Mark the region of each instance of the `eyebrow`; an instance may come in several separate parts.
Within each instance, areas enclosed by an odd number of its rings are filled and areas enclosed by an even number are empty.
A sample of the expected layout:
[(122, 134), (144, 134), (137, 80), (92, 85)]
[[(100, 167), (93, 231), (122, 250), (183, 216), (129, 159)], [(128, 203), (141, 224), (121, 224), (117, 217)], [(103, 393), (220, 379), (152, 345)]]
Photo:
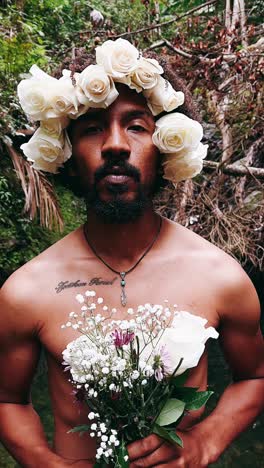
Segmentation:
[[(135, 110), (128, 111), (124, 114), (123, 119), (127, 121), (132, 120), (130, 119), (142, 117), (152, 118), (152, 114), (148, 110), (134, 109)], [(85, 114), (79, 117), (79, 120), (85, 122), (91, 120), (95, 120), (101, 118), (105, 111), (105, 109), (98, 109), (94, 111), (89, 111)]]
[(151, 113), (147, 110), (141, 110), (137, 109), (139, 110), (132, 110), (127, 112), (124, 117), (126, 119), (124, 120), (129, 120), (135, 118), (143, 117), (152, 118), (152, 117)]

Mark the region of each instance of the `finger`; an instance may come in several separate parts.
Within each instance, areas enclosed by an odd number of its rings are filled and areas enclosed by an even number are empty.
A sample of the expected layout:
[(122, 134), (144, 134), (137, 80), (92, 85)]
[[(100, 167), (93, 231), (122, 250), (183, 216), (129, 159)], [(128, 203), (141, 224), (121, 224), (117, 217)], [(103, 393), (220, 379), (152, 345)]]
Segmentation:
[(131, 444), (130, 443), (127, 447), (129, 458), (131, 462), (134, 460), (144, 457), (149, 454), (156, 450), (163, 444), (163, 440), (155, 434), (151, 434), (151, 435), (143, 439), (136, 441)]
[(164, 443), (150, 454), (135, 460), (133, 462), (131, 466), (134, 468), (156, 467), (161, 464), (165, 464), (169, 463), (169, 466), (173, 466), (170, 464), (176, 459), (177, 453), (172, 445)]
[(155, 465), (155, 468), (187, 468), (191, 466), (189, 465), (187, 465), (184, 460), (183, 457), (180, 457), (175, 460), (171, 460), (165, 463), (160, 463), (162, 464)]

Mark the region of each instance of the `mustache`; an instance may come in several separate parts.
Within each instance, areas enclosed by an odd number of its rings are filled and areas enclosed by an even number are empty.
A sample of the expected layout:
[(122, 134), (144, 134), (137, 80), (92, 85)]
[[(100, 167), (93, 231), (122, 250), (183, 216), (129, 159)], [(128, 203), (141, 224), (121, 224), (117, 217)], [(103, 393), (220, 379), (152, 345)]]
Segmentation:
[(138, 169), (129, 163), (125, 161), (120, 161), (117, 163), (112, 163), (107, 161), (104, 165), (96, 169), (96, 170), (94, 174), (94, 183), (97, 184), (101, 180), (108, 175), (113, 174), (120, 174), (125, 175), (132, 178), (137, 182), (140, 182), (141, 176), (141, 175)]

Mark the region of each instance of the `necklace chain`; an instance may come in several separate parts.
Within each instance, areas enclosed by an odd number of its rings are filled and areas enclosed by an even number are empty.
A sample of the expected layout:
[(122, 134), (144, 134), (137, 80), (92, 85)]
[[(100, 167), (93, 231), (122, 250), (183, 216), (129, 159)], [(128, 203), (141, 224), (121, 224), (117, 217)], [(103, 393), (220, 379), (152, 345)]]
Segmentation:
[(112, 271), (120, 276), (121, 295), (120, 298), (122, 306), (126, 306), (127, 302), (127, 297), (125, 289), (126, 283), (125, 279), (126, 275), (133, 271), (148, 253), (151, 249), (158, 238), (161, 230), (162, 224), (162, 218), (160, 217), (159, 227), (153, 239), (147, 248), (140, 257), (137, 261), (131, 268), (126, 271), (120, 271), (116, 270), (109, 265), (98, 253), (88, 238), (88, 236), (86, 228), (86, 224), (84, 224), (83, 229), (84, 235), (87, 243), (97, 258), (108, 268)]

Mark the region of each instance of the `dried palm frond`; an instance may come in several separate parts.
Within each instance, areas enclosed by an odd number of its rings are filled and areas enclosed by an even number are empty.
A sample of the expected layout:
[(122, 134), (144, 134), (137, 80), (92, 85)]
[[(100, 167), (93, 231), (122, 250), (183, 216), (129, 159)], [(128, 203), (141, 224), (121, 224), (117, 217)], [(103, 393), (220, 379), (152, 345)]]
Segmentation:
[(204, 180), (201, 184), (190, 181), (177, 184), (176, 188), (168, 187), (161, 193), (156, 203), (156, 208), (159, 213), (172, 219), (187, 227), (211, 242), (235, 258), (243, 265), (249, 263), (262, 270), (264, 269), (264, 250), (263, 246), (264, 228), (264, 204), (262, 196), (258, 201), (258, 195), (262, 192), (253, 188), (254, 202), (247, 206), (245, 197), (243, 205), (236, 203), (236, 195), (237, 177), (236, 182), (229, 176), (227, 184), (223, 177), (223, 173)]
[(61, 211), (52, 185), (41, 172), (35, 170), (29, 162), (22, 158), (9, 141), (5, 140), (5, 144), (9, 155), (13, 163), (17, 177), (20, 181), (25, 197), (24, 213), (29, 215), (30, 219), (34, 219), (39, 212), (40, 224), (43, 226), (51, 230), (54, 228), (62, 231), (64, 226)]

